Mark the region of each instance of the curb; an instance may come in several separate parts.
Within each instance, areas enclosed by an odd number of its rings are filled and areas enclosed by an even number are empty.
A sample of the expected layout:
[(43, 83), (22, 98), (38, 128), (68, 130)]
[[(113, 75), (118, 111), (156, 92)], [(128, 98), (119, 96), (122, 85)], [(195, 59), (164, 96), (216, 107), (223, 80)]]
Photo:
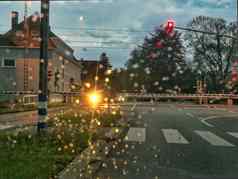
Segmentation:
[(107, 157), (114, 148), (113, 143), (116, 139), (123, 138), (125, 133), (126, 133), (126, 128), (124, 127), (125, 128), (120, 128), (120, 130), (116, 132), (115, 133), (115, 128), (106, 129), (102, 137), (86, 149), (71, 162), (64, 170), (59, 173), (58, 178), (59, 179), (77, 179), (81, 178), (88, 179), (93, 179), (96, 172), (101, 168), (102, 164), (107, 158)]

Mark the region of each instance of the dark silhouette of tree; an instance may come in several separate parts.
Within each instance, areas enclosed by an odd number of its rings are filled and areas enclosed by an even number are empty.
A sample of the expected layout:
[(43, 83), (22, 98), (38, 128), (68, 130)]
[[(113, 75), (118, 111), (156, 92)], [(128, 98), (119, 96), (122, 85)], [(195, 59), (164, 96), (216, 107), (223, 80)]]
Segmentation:
[(104, 91), (108, 90), (108, 83), (105, 83), (105, 79), (108, 77), (107, 73), (112, 67), (112, 65), (110, 63), (109, 58), (105, 52), (103, 52), (100, 56), (99, 62), (97, 68), (97, 73), (98, 79), (97, 84), (100, 89), (104, 89)]
[(142, 46), (138, 47), (131, 52), (131, 56), (126, 64), (128, 75), (128, 79), (130, 79), (128, 86), (132, 89), (141, 91), (142, 90), (148, 92), (169, 92), (167, 93), (180, 92), (186, 90), (191, 90), (193, 83), (187, 84), (188, 78), (190, 78), (192, 71), (188, 67), (185, 61), (185, 50), (182, 43), (181, 38), (181, 34), (175, 30), (172, 34), (168, 34), (162, 29), (156, 29), (155, 31), (145, 38)]
[(126, 69), (122, 68), (117, 68), (112, 71), (111, 80), (111, 85), (113, 94), (114, 93), (123, 92), (129, 90), (128, 82), (129, 82), (128, 74)]
[(188, 46), (193, 54), (194, 59), (193, 61), (193, 65), (198, 77), (206, 81), (208, 90), (210, 91), (217, 92), (227, 90), (230, 88), (228, 84), (231, 78), (231, 67), (234, 60), (235, 46), (236, 41), (233, 39), (222, 37), (222, 35), (235, 35), (235, 31), (236, 27), (235, 24), (228, 24), (224, 19), (201, 16), (197, 16), (188, 25), (188, 27), (200, 30), (216, 33), (218, 35), (211, 35), (194, 32), (187, 32), (185, 36), (188, 42)]

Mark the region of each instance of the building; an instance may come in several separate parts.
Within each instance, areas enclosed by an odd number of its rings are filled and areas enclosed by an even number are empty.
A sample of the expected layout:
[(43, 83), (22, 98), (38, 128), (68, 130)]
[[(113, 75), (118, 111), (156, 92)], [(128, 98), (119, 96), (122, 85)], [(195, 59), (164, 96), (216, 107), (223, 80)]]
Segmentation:
[(96, 84), (95, 77), (97, 76), (97, 72), (99, 67), (99, 61), (93, 60), (83, 60), (83, 59), (81, 60), (82, 68), (81, 78), (82, 80), (82, 91), (85, 92), (88, 90), (89, 90), (94, 88)]
[[(107, 71), (112, 68), (112, 67), (108, 61), (108, 58), (106, 61), (101, 59), (99, 61), (95, 60), (83, 60), (82, 58), (81, 62), (82, 66), (82, 72), (81, 79), (82, 77), (83, 88), (81, 88), (85, 91), (86, 89), (90, 90), (95, 88), (95, 84), (97, 87), (97, 89), (104, 89), (105, 91), (105, 85), (106, 85), (105, 81), (106, 77), (108, 77)], [(105, 54), (104, 52), (103, 54)]]
[(81, 77), (83, 82), (86, 83), (92, 81), (94, 81), (97, 71), (97, 69), (99, 65), (99, 61), (93, 60), (81, 60), (82, 68), (83, 69), (82, 72)]
[[(18, 23), (18, 12), (12, 12), (11, 25), (11, 29), (4, 34), (0, 35), (0, 91), (27, 91), (38, 92), (39, 81), (40, 45), (40, 17), (38, 13), (24, 18), (23, 22)], [(72, 86), (81, 86), (81, 65), (79, 61), (77, 61), (74, 55), (74, 50), (50, 29), (49, 36), (49, 54), (48, 73), (52, 75), (49, 80), (49, 92), (69, 92), (72, 90)]]

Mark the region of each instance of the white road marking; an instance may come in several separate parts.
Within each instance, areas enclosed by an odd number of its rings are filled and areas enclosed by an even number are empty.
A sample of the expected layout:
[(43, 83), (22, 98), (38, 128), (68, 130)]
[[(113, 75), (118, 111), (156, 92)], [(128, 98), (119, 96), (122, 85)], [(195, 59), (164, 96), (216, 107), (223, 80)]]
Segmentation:
[(194, 118), (194, 115), (191, 113), (186, 113), (186, 115), (192, 118)]
[(126, 135), (125, 139), (126, 141), (141, 142), (145, 142), (146, 138), (146, 132), (145, 128), (130, 128), (127, 135)]
[(216, 116), (211, 116), (213, 117), (200, 118), (200, 121), (205, 125), (209, 127), (213, 127), (215, 126), (207, 122), (207, 120), (212, 119), (214, 119), (218, 117)]
[(135, 107), (136, 107), (137, 103), (136, 103), (132, 106), (131, 111), (134, 111)]
[(227, 132), (228, 134), (236, 138), (238, 138), (238, 132)]
[(216, 127), (214, 125), (207, 122), (207, 120), (217, 119), (222, 118), (237, 117), (237, 115), (226, 115), (222, 116), (210, 116), (202, 118), (199, 118), (202, 123), (209, 127)]
[(162, 131), (167, 143), (171, 143), (182, 144), (189, 144), (189, 143), (182, 135), (178, 130), (174, 129), (162, 129)]
[(0, 130), (8, 129), (9, 128), (14, 127), (11, 125), (4, 125), (0, 124)]
[(212, 145), (217, 146), (223, 146), (230, 147), (234, 147), (234, 145), (220, 137), (216, 135), (209, 131), (205, 131), (195, 130), (194, 132), (197, 134), (202, 138)]

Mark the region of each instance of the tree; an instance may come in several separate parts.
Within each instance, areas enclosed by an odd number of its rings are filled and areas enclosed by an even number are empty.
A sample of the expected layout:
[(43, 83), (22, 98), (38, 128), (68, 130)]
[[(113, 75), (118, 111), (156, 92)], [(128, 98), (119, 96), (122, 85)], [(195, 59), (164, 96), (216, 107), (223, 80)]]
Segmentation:
[(112, 71), (111, 80), (111, 84), (112, 92), (115, 93), (123, 92), (128, 90), (128, 74), (126, 69), (122, 68), (117, 68)]
[(176, 92), (190, 89), (192, 85), (190, 84), (186, 84), (185, 74), (191, 72), (188, 67), (186, 63), (184, 58), (185, 54), (185, 50), (182, 43), (181, 39), (181, 35), (178, 31), (168, 34), (162, 29), (156, 29), (155, 31), (145, 38), (142, 46), (138, 47), (131, 52), (131, 56), (126, 64), (128, 75), (128, 79), (130, 79), (128, 86), (135, 90), (141, 90), (149, 92)]
[(233, 58), (235, 51), (235, 40), (230, 38), (226, 38), (221, 35), (233, 34), (235, 38), (235, 24), (228, 24), (224, 19), (201, 16), (198, 16), (188, 23), (188, 27), (203, 31), (212, 32), (216, 33), (218, 35), (210, 35), (202, 33), (192, 32), (187, 32), (185, 36), (188, 43), (188, 46), (193, 53), (193, 65), (195, 70), (198, 75), (198, 78), (202, 78), (206, 80), (207, 85), (209, 91), (219, 92), (220, 91), (228, 90), (227, 84), (228, 84), (230, 80), (231, 68), (233, 62)]
[(99, 88), (100, 89), (104, 89), (105, 92), (109, 90), (110, 86), (109, 87), (109, 82), (105, 82), (105, 79), (108, 78), (108, 73), (107, 75), (108, 69), (109, 71), (112, 67), (112, 65), (110, 63), (109, 58), (105, 52), (103, 52), (100, 56), (100, 57), (97, 69), (97, 78), (98, 76), (97, 84)]

